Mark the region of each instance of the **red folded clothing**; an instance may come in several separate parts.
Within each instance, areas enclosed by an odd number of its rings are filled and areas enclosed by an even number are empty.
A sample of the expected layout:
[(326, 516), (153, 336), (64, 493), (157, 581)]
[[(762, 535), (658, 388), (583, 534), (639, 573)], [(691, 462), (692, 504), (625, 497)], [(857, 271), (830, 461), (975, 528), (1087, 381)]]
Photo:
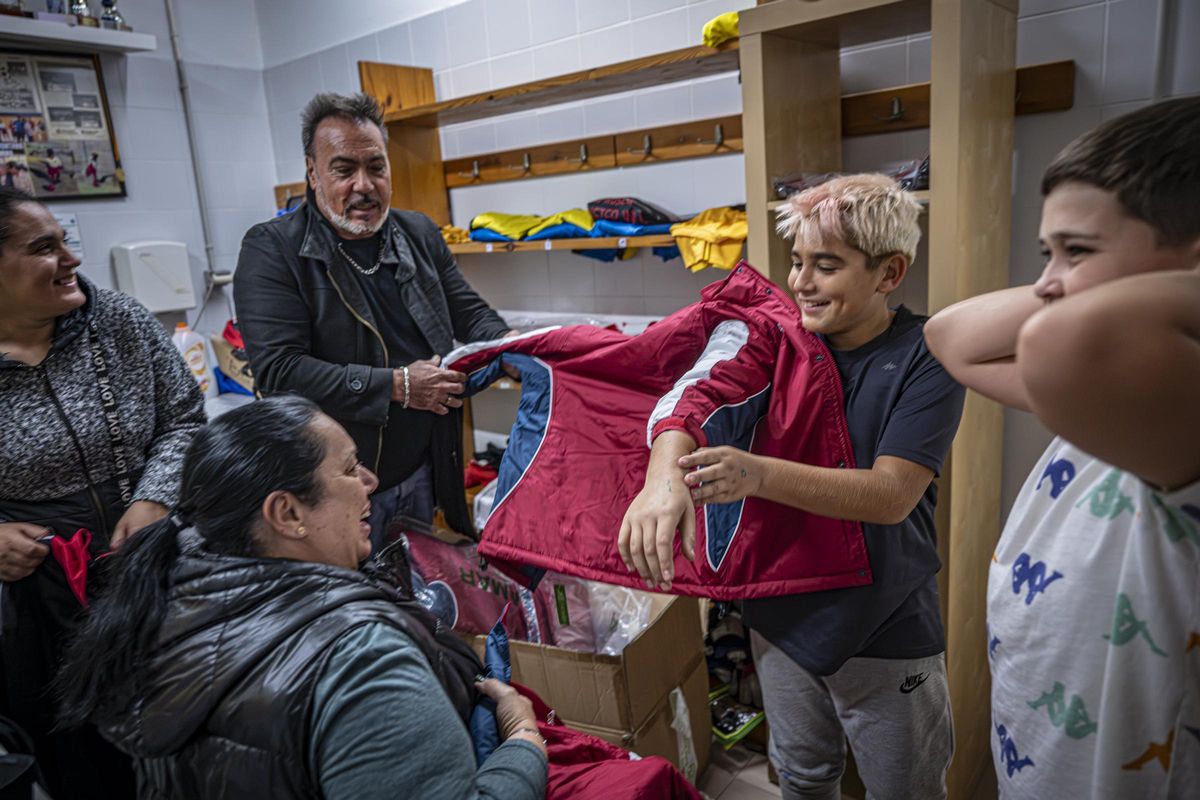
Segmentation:
[(597, 199), (588, 203), (588, 211), (594, 218), (640, 225), (662, 224), (677, 221), (676, 217), (658, 206), (638, 198), (626, 197)]
[(495, 467), (479, 464), (474, 461), (470, 461), (464, 471), (464, 476), (465, 488), (471, 488), (478, 485), (485, 485), (495, 480), (498, 475), (498, 471)]
[(546, 796), (547, 800), (610, 800), (615, 797), (624, 800), (701, 800), (701, 795), (676, 767), (664, 758), (656, 756), (632, 760), (628, 751), (585, 733), (567, 727), (535, 692), (513, 682), (512, 687), (532, 701), (540, 734), (546, 739), (549, 765)]

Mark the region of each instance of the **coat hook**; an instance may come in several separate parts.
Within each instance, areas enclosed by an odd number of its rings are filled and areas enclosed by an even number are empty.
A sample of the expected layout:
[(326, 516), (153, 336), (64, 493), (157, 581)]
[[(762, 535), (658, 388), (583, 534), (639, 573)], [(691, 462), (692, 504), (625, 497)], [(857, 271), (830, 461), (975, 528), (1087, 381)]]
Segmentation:
[(470, 172), (466, 172), (460, 171), (457, 173), (459, 177), (470, 177), (476, 180), (480, 180), (480, 171), (479, 162), (477, 159), (472, 161), (472, 168)]
[(522, 164), (520, 165), (507, 165), (508, 169), (513, 170), (519, 170), (526, 173), (531, 170), (532, 162), (531, 155), (527, 152), (523, 155)]
[(579, 144), (579, 159), (574, 159), (570, 158), (564, 159), (569, 163), (577, 163), (582, 165), (586, 165), (588, 161), (588, 152), (586, 144)]
[(712, 140), (699, 140), (698, 143), (703, 144), (712, 144), (719, 149), (724, 143), (724, 133), (722, 123), (716, 123), (714, 127), (714, 134)]
[(643, 135), (643, 143), (642, 148), (626, 148), (627, 153), (641, 153), (646, 158), (650, 157), (652, 150), (652, 138), (649, 134)]
[(889, 107), (890, 113), (886, 116), (875, 115), (877, 120), (882, 121), (889, 122), (901, 120), (905, 117), (905, 110), (899, 96), (893, 96), (890, 101)]

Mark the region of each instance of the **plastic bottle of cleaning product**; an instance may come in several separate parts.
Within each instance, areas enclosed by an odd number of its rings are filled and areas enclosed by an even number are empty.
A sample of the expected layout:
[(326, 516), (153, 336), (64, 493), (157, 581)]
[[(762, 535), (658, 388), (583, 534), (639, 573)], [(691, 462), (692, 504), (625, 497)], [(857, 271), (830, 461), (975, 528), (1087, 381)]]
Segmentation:
[(199, 386), (206, 397), (216, 397), (218, 393), (215, 379), (209, 361), (207, 345), (203, 337), (190, 330), (186, 322), (178, 322), (172, 340), (174, 345), (183, 357)]

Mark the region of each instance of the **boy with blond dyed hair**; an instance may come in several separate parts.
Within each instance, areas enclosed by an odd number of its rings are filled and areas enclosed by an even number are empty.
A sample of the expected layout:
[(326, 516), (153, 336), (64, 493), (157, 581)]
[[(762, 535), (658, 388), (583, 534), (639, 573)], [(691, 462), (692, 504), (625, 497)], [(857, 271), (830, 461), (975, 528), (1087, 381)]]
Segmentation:
[[(823, 339), (838, 366), (856, 468), (827, 468), (756, 455), (730, 447), (699, 448), (685, 431), (665, 431), (653, 441), (645, 486), (627, 510), (617, 542), (624, 561), (653, 587), (670, 588), (675, 529), (683, 528), (682, 553), (694, 555), (694, 506), (757, 497), (832, 518), (861, 521), (875, 582), (863, 587), (743, 601), (771, 732), (770, 754), (785, 798), (839, 799), (847, 737), (867, 789), (872, 797), (927, 800), (945, 797), (945, 774), (954, 748), (944, 657), (944, 639), (935, 576), (940, 567), (934, 533), (935, 477), (948, 451), (961, 415), (963, 392), (926, 349), (922, 329), (925, 319), (904, 307), (888, 308), (888, 296), (899, 287), (914, 257), (920, 236), (917, 203), (885, 175), (857, 175), (839, 178), (794, 196), (780, 215), (779, 233), (794, 240), (789, 286), (800, 308), (804, 328)], [(802, 531), (777, 531), (778, 536), (801, 536)]]
[(992, 675), (993, 748), (1001, 798), (1028, 800), (1159, 798), (1196, 798), (1200, 787), (1200, 97), (1165, 101), (1106, 122), (1068, 145), (1045, 172), (1040, 236), (1046, 266), (1038, 282), (972, 298), (940, 311), (925, 328), (930, 347), (962, 383), (1010, 407), (1033, 412), (1057, 435), (1021, 487), (991, 562), (988, 589), (989, 658)]

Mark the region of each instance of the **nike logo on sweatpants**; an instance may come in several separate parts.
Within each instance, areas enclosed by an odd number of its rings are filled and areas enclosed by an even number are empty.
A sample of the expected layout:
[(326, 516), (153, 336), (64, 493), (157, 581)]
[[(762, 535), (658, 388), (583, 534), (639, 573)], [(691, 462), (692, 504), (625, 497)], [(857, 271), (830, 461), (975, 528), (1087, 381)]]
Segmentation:
[(918, 673), (916, 674), (907, 676), (899, 689), (901, 693), (907, 694), (913, 691), (928, 679), (928, 673)]

